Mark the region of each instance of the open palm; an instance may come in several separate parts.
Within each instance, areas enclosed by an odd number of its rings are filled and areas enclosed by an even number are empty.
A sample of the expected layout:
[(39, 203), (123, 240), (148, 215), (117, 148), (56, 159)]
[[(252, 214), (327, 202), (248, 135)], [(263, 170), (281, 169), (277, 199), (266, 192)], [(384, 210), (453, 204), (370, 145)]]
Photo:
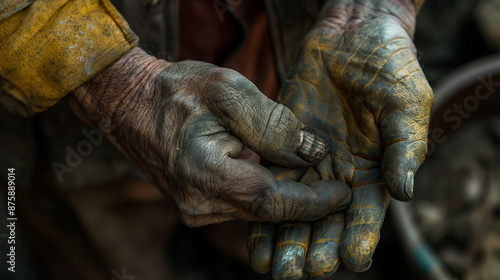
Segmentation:
[(272, 224), (253, 224), (250, 231), (249, 247), (252, 264), (257, 271), (265, 272), (272, 268), (274, 279), (300, 279), (304, 270), (313, 278), (322, 278), (334, 272), (342, 260), (349, 269), (360, 272), (369, 269), (390, 196), (403, 201), (411, 200), (413, 192), (413, 175), (423, 161), (427, 150), (427, 135), (430, 112), (433, 101), (432, 92), (417, 61), (410, 36), (398, 19), (390, 14), (364, 18), (341, 30), (338, 29), (336, 14), (331, 14), (331, 18), (319, 25), (306, 36), (303, 47), (289, 78), (284, 84), (279, 97), (280, 102), (291, 109), (300, 121), (313, 128), (331, 141), (329, 156), (318, 164), (303, 170), (295, 170), (276, 167), (271, 168), (279, 180), (294, 180), (309, 184), (316, 181), (335, 180), (347, 183), (352, 188), (352, 202), (346, 211), (328, 216), (314, 223), (285, 223), (277, 225), (274, 233)]

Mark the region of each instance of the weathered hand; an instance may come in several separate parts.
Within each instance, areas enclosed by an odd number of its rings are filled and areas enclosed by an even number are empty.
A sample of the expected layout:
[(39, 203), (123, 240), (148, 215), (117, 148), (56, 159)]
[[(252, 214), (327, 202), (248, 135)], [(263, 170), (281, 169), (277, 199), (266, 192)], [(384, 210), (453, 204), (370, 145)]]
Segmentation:
[(248, 243), (252, 265), (256, 271), (267, 272), (272, 268), (274, 279), (300, 279), (304, 270), (314, 279), (320, 279), (334, 273), (341, 261), (352, 271), (361, 272), (369, 269), (389, 201), (390, 196), (403, 201), (411, 200), (413, 192), (413, 176), (424, 159), (427, 148), (427, 131), (433, 99), (432, 92), (419, 66), (411, 38), (414, 26), (415, 8), (411, 0), (362, 0), (358, 1), (336, 0), (326, 2), (316, 26), (305, 39), (303, 48), (289, 77), (280, 92), (279, 101), (291, 109), (298, 119), (331, 141), (331, 149), (325, 160), (303, 172), (296, 169), (274, 168), (273, 173), (281, 180), (296, 180), (305, 184), (325, 180), (337, 180), (347, 183), (352, 188), (352, 201), (346, 212), (330, 215), (312, 224), (303, 222), (283, 223), (274, 228), (272, 224), (252, 224)]
[(277, 182), (268, 170), (257, 164), (238, 158), (245, 144), (267, 160), (285, 166), (307, 166), (321, 160), (328, 151), (326, 141), (310, 129), (300, 124), (289, 109), (268, 99), (248, 80), (236, 72), (205, 63), (191, 61), (172, 63), (157, 59), (136, 48), (91, 81), (77, 89), (69, 99), (71, 105), (78, 116), (95, 127), (101, 119), (107, 120), (114, 129), (105, 135), (140, 168), (177, 207), (182, 221), (191, 227), (226, 221), (235, 218), (257, 221), (314, 220), (333, 212), (340, 207), (346, 208), (350, 198), (350, 190), (347, 185), (337, 182), (335, 189), (328, 183), (317, 184), (311, 188), (296, 182)]

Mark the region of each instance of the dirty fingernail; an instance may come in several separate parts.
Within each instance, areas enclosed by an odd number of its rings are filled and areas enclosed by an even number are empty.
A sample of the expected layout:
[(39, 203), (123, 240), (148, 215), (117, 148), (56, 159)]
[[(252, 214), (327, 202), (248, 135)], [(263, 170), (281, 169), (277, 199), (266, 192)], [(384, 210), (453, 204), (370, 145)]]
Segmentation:
[(405, 184), (404, 189), (405, 195), (407, 199), (407, 201), (409, 201), (411, 200), (413, 196), (414, 178), (414, 174), (413, 170), (408, 170), (407, 173), (406, 179), (404, 183)]
[(318, 162), (322, 160), (327, 154), (329, 150), (329, 145), (326, 139), (325, 139), (315, 131), (308, 127), (301, 125), (299, 132), (296, 139), (296, 154), (301, 158), (307, 162), (313, 164)]

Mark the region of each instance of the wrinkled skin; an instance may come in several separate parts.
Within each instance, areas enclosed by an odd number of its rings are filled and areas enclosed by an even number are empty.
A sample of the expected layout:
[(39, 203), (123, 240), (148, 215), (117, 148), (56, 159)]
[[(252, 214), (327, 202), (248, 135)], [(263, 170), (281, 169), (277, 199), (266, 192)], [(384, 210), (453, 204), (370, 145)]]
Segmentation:
[(96, 126), (103, 122), (107, 124), (106, 137), (136, 164), (176, 206), (181, 220), (189, 226), (199, 226), (231, 220), (235, 218), (256, 221), (314, 220), (347, 206), (350, 201), (350, 188), (341, 182), (323, 182), (310, 187), (292, 181), (284, 182), (277, 181), (267, 169), (257, 164), (239, 158), (245, 144), (266, 159), (280, 165), (292, 167), (303, 167), (317, 162), (323, 158), (328, 150), (327, 143), (311, 129), (300, 124), (289, 109), (268, 99), (248, 80), (234, 71), (217, 67), (206, 63), (191, 61), (171, 63), (151, 57), (138, 48), (134, 48), (126, 55), (86, 84), (78, 88), (68, 99), (77, 116), (91, 125)]
[(380, 231), (391, 196), (402, 201), (411, 200), (413, 192), (413, 176), (424, 159), (427, 149), (427, 136), (430, 113), (433, 102), (432, 92), (418, 63), (411, 38), (414, 26), (415, 8), (412, 1), (368, 1), (337, 1), (328, 1), (315, 27), (305, 39), (302, 51), (288, 79), (280, 92), (279, 101), (292, 110), (299, 120), (330, 140), (331, 144), (328, 156), (320, 164), (304, 169), (270, 168), (278, 179), (286, 181), (297, 181), (308, 184), (322, 180), (338, 180), (348, 184), (352, 191), (352, 202), (346, 211), (328, 216), (313, 223), (303, 222), (287, 222), (274, 226), (270, 223), (255, 223), (251, 225), (248, 245), (253, 268), (260, 273), (272, 270), (273, 279), (300, 279), (305, 271), (313, 279), (322, 279), (332, 274), (342, 261), (346, 267), (355, 272), (366, 271), (371, 265), (371, 259), (380, 236)]

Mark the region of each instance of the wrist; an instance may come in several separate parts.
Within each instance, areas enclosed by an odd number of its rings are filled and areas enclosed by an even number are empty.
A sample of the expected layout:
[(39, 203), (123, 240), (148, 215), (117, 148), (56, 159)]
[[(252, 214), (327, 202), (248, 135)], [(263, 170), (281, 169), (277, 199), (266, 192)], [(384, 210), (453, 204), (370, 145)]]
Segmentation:
[(130, 115), (137, 115), (137, 110), (142, 110), (141, 105), (149, 99), (154, 98), (156, 79), (161, 72), (172, 65), (172, 63), (158, 59), (148, 54), (138, 47), (134, 47), (111, 65), (87, 82), (79, 87), (67, 97), (68, 101), (78, 117), (92, 126), (98, 127), (105, 123), (106, 125), (115, 127), (126, 121), (128, 113), (135, 112)]
[(415, 26), (415, 21), (418, 3), (423, 3), (423, 0), (357, 0), (353, 1), (331, 0), (327, 0), (324, 5), (318, 17), (315, 28), (328, 28), (332, 29), (338, 33), (352, 32), (357, 30), (362, 23), (385, 16), (393, 18), (402, 26), (411, 37), (413, 37)]

